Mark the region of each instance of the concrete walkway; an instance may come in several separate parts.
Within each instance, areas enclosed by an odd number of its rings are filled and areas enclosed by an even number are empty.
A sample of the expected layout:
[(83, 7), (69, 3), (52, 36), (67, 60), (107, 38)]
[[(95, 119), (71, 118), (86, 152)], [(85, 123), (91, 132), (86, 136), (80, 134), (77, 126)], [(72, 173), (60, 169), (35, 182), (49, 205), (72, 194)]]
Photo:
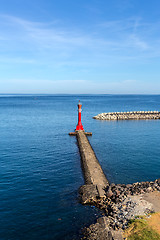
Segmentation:
[(99, 163), (91, 146), (86, 136), (84, 131), (77, 131), (76, 137), (77, 137), (78, 144), (81, 156), (83, 172), (84, 172), (85, 183), (87, 184), (91, 184), (96, 185), (106, 186), (109, 184), (107, 179)]

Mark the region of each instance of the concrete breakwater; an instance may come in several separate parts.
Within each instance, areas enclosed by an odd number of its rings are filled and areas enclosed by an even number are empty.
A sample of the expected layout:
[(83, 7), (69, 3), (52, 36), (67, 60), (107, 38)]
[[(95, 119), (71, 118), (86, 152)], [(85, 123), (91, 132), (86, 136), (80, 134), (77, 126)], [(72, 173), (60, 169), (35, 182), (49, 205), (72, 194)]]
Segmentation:
[(81, 121), (81, 109), (82, 105), (80, 101), (79, 102), (77, 106), (78, 106), (78, 123), (74, 132), (70, 132), (69, 135), (74, 136), (76, 136), (81, 157), (81, 163), (85, 181), (85, 185), (81, 186), (79, 190), (79, 191), (81, 198), (81, 202), (84, 204), (90, 202), (90, 199), (93, 199), (104, 197), (105, 193), (104, 188), (109, 185), (107, 178), (106, 178), (104, 173), (94, 152), (88, 140), (87, 135), (92, 135), (92, 133), (90, 132), (85, 132)]
[(105, 193), (104, 188), (106, 188), (109, 184), (109, 183), (94, 152), (92, 148), (86, 135), (91, 135), (91, 133), (87, 133), (82, 130), (81, 130), (70, 133), (71, 136), (75, 135), (77, 138), (78, 145), (81, 157), (81, 163), (85, 181), (85, 185), (81, 186), (79, 190), (80, 195), (81, 199), (81, 203), (85, 204), (90, 203), (91, 200), (95, 200), (97, 197), (101, 198), (105, 196)]
[(81, 156), (82, 162), (82, 167), (84, 170), (85, 183), (88, 184), (100, 185), (107, 186), (108, 184), (108, 182), (100, 165), (90, 144), (86, 136), (84, 131), (77, 131), (77, 135), (76, 133), (79, 148)]
[(85, 185), (81, 186), (79, 190), (80, 198), (82, 204), (85, 204), (90, 203), (91, 199), (94, 200), (98, 198), (102, 198), (106, 195), (105, 194), (104, 188), (108, 186), (109, 184), (107, 179), (92, 148), (84, 131), (77, 131), (76, 137), (77, 137), (78, 144), (81, 157), (81, 162), (85, 181)]
[(160, 119), (160, 112), (158, 111), (131, 111), (129, 112), (111, 112), (98, 114), (98, 115), (93, 117), (94, 119), (101, 120), (139, 120)]

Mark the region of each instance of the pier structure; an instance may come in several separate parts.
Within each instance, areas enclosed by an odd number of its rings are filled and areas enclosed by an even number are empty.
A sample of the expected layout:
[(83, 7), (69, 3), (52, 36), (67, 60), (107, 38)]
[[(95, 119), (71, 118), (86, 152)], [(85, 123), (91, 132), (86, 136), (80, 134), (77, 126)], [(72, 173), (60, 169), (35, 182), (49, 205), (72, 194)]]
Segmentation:
[(91, 146), (87, 137), (87, 135), (92, 135), (92, 133), (90, 132), (85, 132), (83, 126), (81, 122), (81, 109), (82, 105), (79, 101), (78, 108), (78, 123), (76, 128), (74, 132), (69, 133), (69, 135), (74, 136), (76, 136), (79, 149), (81, 157), (81, 162), (83, 174), (84, 175), (85, 185), (81, 186), (79, 190), (79, 192), (81, 196), (81, 202), (85, 204), (85, 203), (89, 203), (93, 200), (98, 197), (105, 197), (105, 193), (104, 188), (109, 185), (109, 183), (105, 175), (97, 158)]
[(109, 121), (116, 120), (153, 120), (160, 119), (160, 112), (158, 111), (132, 111), (128, 112), (111, 112), (98, 114), (98, 115), (93, 117), (94, 119), (101, 120), (111, 120)]

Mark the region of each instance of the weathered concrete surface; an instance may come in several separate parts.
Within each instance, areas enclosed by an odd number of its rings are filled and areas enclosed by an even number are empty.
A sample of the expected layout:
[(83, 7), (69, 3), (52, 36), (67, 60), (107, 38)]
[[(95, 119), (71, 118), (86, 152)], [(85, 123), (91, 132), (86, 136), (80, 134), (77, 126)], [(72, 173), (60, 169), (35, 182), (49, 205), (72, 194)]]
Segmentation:
[[(90, 204), (94, 203), (99, 196), (98, 193), (96, 185), (91, 184), (89, 185), (83, 185), (79, 188), (79, 192), (81, 199), (80, 199), (82, 204)], [(103, 197), (105, 192), (103, 192), (102, 197)]]
[(86, 185), (81, 186), (79, 190), (80, 195), (82, 204), (91, 204), (98, 198), (104, 198), (106, 197), (104, 188), (109, 185), (108, 181), (98, 161), (92, 148), (84, 131), (77, 131), (76, 134), (77, 139), (80, 153), (82, 166), (85, 182)]
[[(74, 132), (70, 132), (69, 135), (72, 136), (76, 136), (78, 132), (76, 129)], [(84, 135), (91, 136), (92, 136), (92, 132), (88, 132), (82, 131), (86, 134)]]
[(82, 131), (78, 131), (76, 135), (80, 152), (82, 161), (82, 166), (84, 174), (85, 182), (87, 184), (91, 184), (103, 186), (107, 186), (109, 184), (103, 171), (99, 163), (91, 146), (84, 132)]
[(153, 210), (156, 212), (160, 212), (160, 191), (154, 191), (152, 192), (146, 193), (142, 196), (142, 200), (143, 199), (147, 201), (153, 205)]

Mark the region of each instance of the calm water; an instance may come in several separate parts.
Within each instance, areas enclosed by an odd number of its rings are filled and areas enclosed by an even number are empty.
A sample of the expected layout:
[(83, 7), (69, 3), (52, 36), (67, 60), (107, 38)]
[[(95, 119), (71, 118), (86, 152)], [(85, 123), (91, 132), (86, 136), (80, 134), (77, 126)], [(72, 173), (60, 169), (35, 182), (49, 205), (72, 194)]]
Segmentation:
[(95, 221), (99, 214), (98, 210), (92, 207), (85, 207), (78, 203), (78, 197), (77, 190), (84, 182), (80, 164), (80, 158), (75, 137), (71, 137), (67, 134), (74, 129), (77, 123), (77, 103), (80, 98), (83, 105), (82, 120), (85, 130), (93, 132), (93, 136), (89, 138), (99, 160), (110, 182), (121, 183), (129, 183), (140, 181), (153, 180), (160, 177), (160, 145), (159, 136), (160, 120), (151, 121), (119, 121), (111, 122), (95, 120), (91, 118), (101, 112), (120, 111), (149, 110), (160, 110), (160, 96), (143, 96), (135, 95), (131, 96), (115, 95), (101, 95), (63, 96), (59, 95), (47, 96), (7, 96), (1, 95), (0, 98), (0, 173), (0, 240), (15, 240), (36, 239), (40, 240), (61, 239), (78, 239), (78, 235), (81, 228)]

